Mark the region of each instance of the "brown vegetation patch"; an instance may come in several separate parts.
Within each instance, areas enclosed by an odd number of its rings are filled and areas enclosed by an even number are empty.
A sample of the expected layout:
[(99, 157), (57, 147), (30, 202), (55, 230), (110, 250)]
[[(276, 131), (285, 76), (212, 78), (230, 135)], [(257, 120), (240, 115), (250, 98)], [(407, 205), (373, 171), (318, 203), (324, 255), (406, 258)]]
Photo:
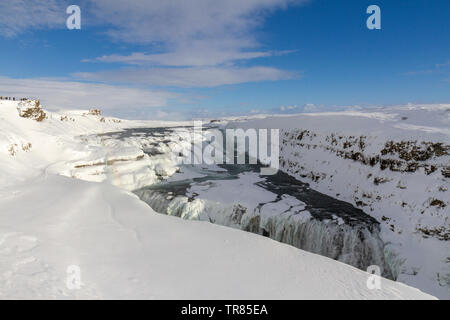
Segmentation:
[(433, 199), (430, 203), (431, 206), (435, 206), (441, 208), (447, 207), (446, 206), (446, 204), (441, 200), (437, 199)]
[(101, 110), (97, 109), (91, 109), (90, 111), (89, 109), (88, 115), (101, 116)]
[(426, 238), (432, 237), (442, 241), (446, 241), (450, 240), (450, 230), (448, 230), (443, 226), (439, 227), (430, 228), (426, 227), (418, 227), (416, 228), (417, 232), (419, 232)]
[(34, 107), (32, 104), (33, 101), (30, 102), (29, 107), (25, 108), (19, 108), (19, 113), (20, 117), (27, 118), (34, 120), (38, 122), (42, 122), (46, 117), (46, 113), (42, 110), (39, 99), (34, 101)]

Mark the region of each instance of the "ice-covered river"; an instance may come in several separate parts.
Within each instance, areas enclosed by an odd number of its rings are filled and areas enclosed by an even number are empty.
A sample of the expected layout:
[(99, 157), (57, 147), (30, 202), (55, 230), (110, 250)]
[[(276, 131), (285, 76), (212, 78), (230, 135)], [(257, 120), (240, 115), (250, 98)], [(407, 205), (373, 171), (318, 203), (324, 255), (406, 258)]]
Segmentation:
[[(350, 204), (336, 199), (311, 189), (307, 183), (303, 183), (280, 171), (276, 175), (260, 176), (260, 165), (188, 165), (180, 164), (177, 172), (171, 176), (134, 191), (138, 196), (158, 213), (175, 216), (185, 219), (206, 221), (259, 234), (304, 250), (326, 256), (365, 270), (372, 265), (379, 266), (384, 277), (395, 278), (395, 273), (389, 266), (386, 256), (384, 244), (379, 235), (379, 224), (376, 220)], [(172, 128), (143, 128), (127, 130), (106, 135), (115, 139), (142, 139), (146, 141), (144, 151), (151, 157), (158, 157), (170, 148), (163, 148), (174, 141), (168, 138), (174, 132)]]

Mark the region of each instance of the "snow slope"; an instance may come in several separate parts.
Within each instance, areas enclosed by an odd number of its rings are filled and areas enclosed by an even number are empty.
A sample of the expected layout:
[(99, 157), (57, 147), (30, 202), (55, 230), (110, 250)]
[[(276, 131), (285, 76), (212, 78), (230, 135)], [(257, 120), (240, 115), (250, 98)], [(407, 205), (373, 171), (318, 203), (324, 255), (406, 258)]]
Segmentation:
[[(58, 176), (42, 176), (7, 191), (2, 190), (2, 200), (0, 206), (0, 245), (1, 263), (0, 298), (73, 298), (202, 299), (312, 299), (316, 298), (333, 299), (421, 299), (431, 297), (415, 289), (387, 280), (382, 279), (382, 290), (369, 290), (366, 286), (368, 275), (361, 271), (326, 258), (295, 249), (262, 237), (207, 223), (192, 222), (153, 213), (149, 207), (127, 192), (105, 183), (101, 184), (80, 181)], [(81, 269), (82, 290), (69, 291), (65, 286), (66, 269), (70, 265), (78, 265)]]
[[(381, 290), (369, 290), (366, 285), (369, 274), (327, 258), (305, 252), (260, 236), (201, 222), (193, 222), (157, 214), (130, 192), (112, 185), (108, 178), (103, 183), (82, 181), (57, 174), (58, 170), (83, 159), (96, 163), (100, 154), (108, 154), (110, 146), (89, 145), (77, 135), (113, 131), (129, 126), (155, 126), (157, 123), (129, 122), (80, 113), (46, 113), (46, 119), (40, 122), (18, 116), (18, 102), (0, 101), (0, 299), (23, 298), (127, 298), (150, 299), (170, 298), (195, 299), (316, 299), (428, 299), (433, 297), (405, 285), (382, 279)], [(65, 285), (68, 278), (67, 268), (72, 265), (80, 266), (82, 289), (72, 291)], [(116, 145), (114, 157), (130, 159), (140, 155), (138, 150), (125, 149), (123, 155)]]
[(398, 274), (398, 280), (443, 298), (450, 298), (450, 178), (450, 105), (406, 105), (355, 111), (317, 113), (283, 116), (260, 116), (253, 119), (234, 119), (227, 124), (228, 128), (280, 128), (280, 169), (298, 179), (309, 183), (313, 189), (358, 206), (381, 223), (382, 238), (387, 245), (386, 257)]

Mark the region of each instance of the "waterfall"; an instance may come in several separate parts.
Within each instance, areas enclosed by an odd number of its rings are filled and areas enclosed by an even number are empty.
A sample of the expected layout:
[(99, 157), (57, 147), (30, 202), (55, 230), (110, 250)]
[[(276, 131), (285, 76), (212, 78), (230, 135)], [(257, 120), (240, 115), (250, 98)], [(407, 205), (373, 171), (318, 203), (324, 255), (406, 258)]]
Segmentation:
[(225, 204), (203, 199), (193, 199), (181, 194), (177, 195), (165, 190), (155, 190), (148, 187), (134, 191), (138, 196), (158, 213), (175, 216), (185, 219), (206, 221), (266, 236), (277, 241), (291, 245), (300, 249), (325, 256), (342, 262), (366, 271), (368, 266), (375, 265), (379, 266), (384, 277), (393, 279), (397, 276), (386, 261), (383, 241), (379, 238), (379, 226), (376, 224), (368, 226), (367, 224), (346, 224), (341, 218), (329, 219), (317, 219), (307, 210), (306, 205), (294, 205), (285, 210), (276, 211), (276, 205), (280, 202), (271, 202), (259, 205), (253, 208), (238, 204)]

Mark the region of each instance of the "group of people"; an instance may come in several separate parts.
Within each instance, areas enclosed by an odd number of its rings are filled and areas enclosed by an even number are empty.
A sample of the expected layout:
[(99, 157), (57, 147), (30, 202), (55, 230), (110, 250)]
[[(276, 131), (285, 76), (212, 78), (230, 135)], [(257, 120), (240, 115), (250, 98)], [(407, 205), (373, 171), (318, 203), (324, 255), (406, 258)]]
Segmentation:
[(4, 100), (19, 101), (24, 101), (28, 100), (27, 98), (23, 98), (19, 99), (14, 97), (6, 97), (0, 96), (0, 100)]

